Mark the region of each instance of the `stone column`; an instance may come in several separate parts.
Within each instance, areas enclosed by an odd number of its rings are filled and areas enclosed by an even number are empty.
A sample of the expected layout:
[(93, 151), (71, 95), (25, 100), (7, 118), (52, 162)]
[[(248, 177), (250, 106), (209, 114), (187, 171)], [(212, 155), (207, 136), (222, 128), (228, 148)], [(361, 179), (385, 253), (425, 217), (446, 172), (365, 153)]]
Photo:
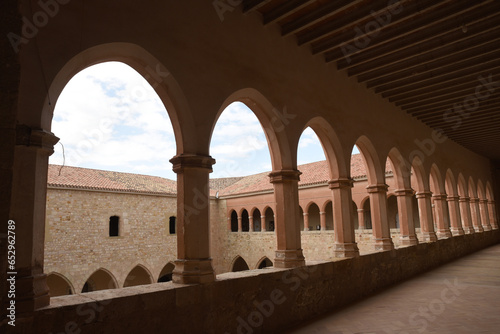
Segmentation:
[(326, 230), (326, 212), (319, 212), (320, 218), (320, 228), (322, 231)]
[(310, 230), (309, 225), (309, 220), (308, 213), (303, 213), (304, 221), (304, 231), (308, 231)]
[(488, 210), (491, 226), (492, 224), (492, 229), (496, 230), (497, 229), (499, 228), (498, 223), (496, 217), (495, 206), (495, 202), (491, 200), (489, 200), (488, 203)]
[(401, 245), (418, 245), (418, 240), (415, 231), (415, 226), (413, 218), (413, 199), (414, 191), (411, 189), (400, 189), (395, 191), (395, 195), (397, 196), (398, 210), (399, 219), (400, 225), (400, 241)]
[(181, 154), (174, 157), (170, 161), (173, 165), (173, 170), (177, 175), (177, 208), (178, 216), (177, 249), (178, 253), (172, 278), (173, 283), (192, 284), (207, 283), (216, 280), (210, 256), (210, 245), (209, 240), (210, 234), (209, 223), (210, 219), (209, 208), (209, 175), (215, 160), (208, 156)]
[(231, 232), (232, 231), (231, 226), (231, 217), (226, 218), (228, 219), (228, 231)]
[(471, 234), (475, 233), (472, 223), (472, 217), (470, 207), (471, 209), (470, 202), (470, 198), (468, 197), (460, 197), (459, 200), (460, 210), (461, 214), (461, 218), (464, 231), (467, 234)]
[(479, 205), (479, 199), (477, 198), (470, 198), (470, 204), (471, 212), (472, 222), (475, 232), (483, 232), (484, 230), (482, 226), (481, 225), (481, 221)]
[(278, 171), (274, 171), (269, 174), (271, 183), (273, 183), (276, 203), (275, 218), (275, 229), (277, 237), (277, 247), (274, 267), (279, 268), (291, 268), (305, 265), (305, 261), (301, 247), (301, 240), (299, 214), (298, 184), (300, 177), (300, 172), (296, 170), (282, 170)]
[(358, 223), (359, 229), (360, 229), (364, 230), (365, 228), (364, 213), (364, 209), (357, 209), (358, 219)]
[[(44, 252), (46, 198), (48, 158), (53, 152), (53, 147), (60, 140), (50, 132), (18, 125), (16, 129), (16, 138), (13, 171), (10, 217), (15, 235), (16, 256), (15, 267), (1, 269), (14, 274), (7, 274), (8, 278), (15, 276), (16, 292), (16, 313), (18, 318), (30, 314), (37, 309), (49, 305), (49, 292), (46, 282), (46, 276), (43, 272)], [(7, 225), (7, 221), (1, 223)]]
[(436, 234), (434, 230), (433, 218), (432, 209), (431, 199), (432, 193), (427, 191), (422, 192), (417, 192), (416, 196), (418, 203), (420, 222), (421, 229), (423, 241), (428, 242), (432, 242), (437, 240)]
[(359, 256), (359, 250), (355, 240), (354, 225), (352, 217), (352, 196), (351, 189), (353, 186), (353, 180), (348, 178), (329, 181), (329, 187), (332, 191), (333, 200), (332, 201), (333, 210), (334, 232), (335, 243), (334, 246), (334, 255), (337, 257), (350, 257)]
[(487, 202), (489, 202), (485, 199), (480, 199), (479, 202), (480, 213), (481, 219), (482, 224), (484, 231), (491, 231), (492, 229), (492, 227), (489, 221)]
[(261, 232), (266, 232), (266, 216), (261, 215)]
[(254, 225), (253, 216), (249, 216), (249, 232), (253, 232), (254, 230)]
[(242, 217), (240, 216), (238, 216), (238, 232), (242, 232)]
[(389, 250), (394, 249), (389, 227), (387, 211), (387, 192), (388, 186), (385, 184), (375, 184), (367, 187), (370, 198), (372, 225), (375, 245), (374, 243), (375, 250)]
[(434, 201), (435, 209), (436, 216), (437, 234), (438, 239), (443, 239), (450, 238), (452, 235), (449, 228), (449, 217), (446, 198), (447, 198), (447, 194), (436, 194), (431, 197)]
[(458, 235), (463, 235), (464, 233), (460, 219), (460, 214), (459, 197), (457, 196), (448, 196), (447, 199), (450, 217), (450, 223), (451, 227), (450, 229), (453, 236)]

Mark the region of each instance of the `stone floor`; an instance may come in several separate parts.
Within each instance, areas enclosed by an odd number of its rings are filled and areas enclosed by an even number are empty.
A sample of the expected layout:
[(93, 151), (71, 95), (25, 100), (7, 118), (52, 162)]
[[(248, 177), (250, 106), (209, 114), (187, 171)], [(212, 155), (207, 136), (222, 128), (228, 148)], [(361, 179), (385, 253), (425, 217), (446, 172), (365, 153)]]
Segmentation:
[(496, 245), (453, 262), (389, 289), (344, 309), (314, 320), (285, 333), (290, 334), (312, 334), (316, 333), (341, 334), (377, 334), (450, 333), (500, 333), (500, 245)]

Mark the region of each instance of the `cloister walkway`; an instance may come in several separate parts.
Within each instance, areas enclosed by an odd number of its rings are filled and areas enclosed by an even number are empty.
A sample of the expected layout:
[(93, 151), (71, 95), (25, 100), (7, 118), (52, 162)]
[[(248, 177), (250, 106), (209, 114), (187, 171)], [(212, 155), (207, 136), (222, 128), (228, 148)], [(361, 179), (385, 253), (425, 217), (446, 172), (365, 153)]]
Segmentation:
[(356, 333), (373, 334), (453, 333), (500, 333), (500, 244), (493, 246), (460, 259), (393, 287), (344, 309), (324, 316), (286, 333), (291, 334), (313, 333), (344, 334)]

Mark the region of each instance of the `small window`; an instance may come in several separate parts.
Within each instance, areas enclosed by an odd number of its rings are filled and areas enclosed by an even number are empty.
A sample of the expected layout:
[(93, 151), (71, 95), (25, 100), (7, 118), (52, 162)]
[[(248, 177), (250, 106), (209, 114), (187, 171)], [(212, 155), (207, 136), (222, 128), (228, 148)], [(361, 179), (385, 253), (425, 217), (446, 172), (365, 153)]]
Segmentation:
[(175, 216), (171, 216), (169, 219), (169, 233), (171, 234), (175, 234), (176, 232), (176, 218)]
[(115, 237), (119, 236), (119, 217), (117, 216), (111, 216), (109, 222), (109, 236), (111, 237)]

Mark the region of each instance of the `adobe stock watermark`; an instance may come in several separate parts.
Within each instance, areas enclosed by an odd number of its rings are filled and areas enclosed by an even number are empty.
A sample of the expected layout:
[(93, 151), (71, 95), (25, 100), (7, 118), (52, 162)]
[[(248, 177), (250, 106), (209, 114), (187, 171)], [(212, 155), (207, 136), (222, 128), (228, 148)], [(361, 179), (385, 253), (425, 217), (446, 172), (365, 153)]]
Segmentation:
[(403, 10), (402, 1), (396, 0), (388, 1), (387, 9), (379, 13), (372, 10), (370, 14), (374, 19), (368, 22), (362, 27), (358, 26), (354, 27), (355, 36), (353, 40), (354, 41), (353, 45), (346, 42), (342, 43), (339, 47), (340, 47), (347, 63), (351, 63), (350, 55), (358, 52), (367, 47), (371, 42), (372, 38), (378, 36), (381, 29), (391, 23), (394, 15), (400, 14)]
[[(278, 306), (286, 302), (287, 298), (283, 290), (276, 288), (271, 291), (269, 298), (262, 301), (254, 300), (253, 303), (254, 309), (245, 317), (238, 316), (236, 320), (237, 324), (236, 331), (237, 334), (250, 334), (254, 333), (254, 329), (261, 327), (263, 325), (266, 318), (270, 318), (274, 313)], [(290, 270), (285, 271), (280, 279), (292, 292), (297, 290), (301, 286), (302, 282), (308, 279), (311, 273), (313, 273), (317, 270), (317, 266), (305, 266)], [(225, 332), (225, 334), (230, 334), (229, 332)]]
[[(394, 324), (390, 327), (384, 328), (384, 331), (388, 334), (400, 334), (423, 333), (431, 324), (437, 320), (439, 316), (445, 312), (447, 308), (459, 298), (463, 290), (467, 288), (467, 286), (463, 285), (458, 282), (458, 278), (455, 277), (453, 281), (446, 279), (443, 281), (444, 287), (436, 297), (428, 302), (426, 306), (420, 306), (417, 311), (411, 313), (408, 318), (408, 324), (402, 323)], [(410, 331), (409, 328), (413, 328)]]
[(55, 17), (60, 12), (60, 6), (68, 4), (71, 0), (39, 0), (37, 4), (39, 8), (32, 16), (31, 19), (24, 16), (22, 18), (23, 25), (21, 31), (21, 36), (20, 36), (12, 32), (7, 33), (7, 37), (14, 51), (18, 53), (22, 44), (28, 44), (30, 40), (36, 37), (41, 29), (48, 25), (51, 19)]
[(233, 12), (235, 8), (239, 6), (242, 2), (242, 0), (213, 0), (212, 4), (218, 16), (222, 23), (224, 20), (224, 14), (227, 12)]

